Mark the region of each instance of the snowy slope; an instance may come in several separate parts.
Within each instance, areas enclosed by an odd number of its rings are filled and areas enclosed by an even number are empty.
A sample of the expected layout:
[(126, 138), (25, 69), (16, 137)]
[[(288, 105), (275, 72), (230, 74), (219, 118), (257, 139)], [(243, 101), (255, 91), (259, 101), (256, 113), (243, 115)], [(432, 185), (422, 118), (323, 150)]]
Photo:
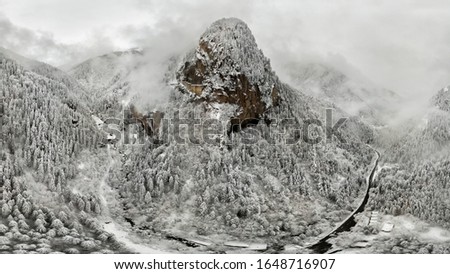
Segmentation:
[(437, 92), (432, 98), (428, 108), (422, 118), (418, 121), (409, 121), (410, 126), (408, 131), (404, 133), (404, 137), (399, 139), (389, 151), (394, 160), (399, 160), (412, 163), (429, 159), (435, 159), (440, 156), (448, 155), (448, 151), (450, 147), (450, 95), (449, 88), (447, 87)]
[[(263, 236), (277, 236), (308, 230), (314, 230), (310, 235), (317, 235), (326, 227), (335, 225), (331, 219), (311, 220), (301, 223), (311, 215), (318, 216), (325, 213), (321, 210), (328, 207), (327, 214), (333, 215), (353, 205), (364, 179), (364, 170), (370, 162), (372, 154), (368, 148), (352, 130), (363, 128), (358, 120), (349, 122), (350, 126), (343, 131), (345, 143), (335, 142), (311, 144), (296, 136), (305, 121), (322, 119), (323, 112), (328, 103), (304, 94), (282, 83), (272, 70), (268, 58), (263, 55), (247, 25), (239, 19), (230, 18), (214, 22), (200, 38), (198, 47), (187, 55), (177, 72), (178, 83), (165, 110), (165, 118), (179, 117), (189, 124), (197, 124), (213, 117), (221, 119), (225, 126), (215, 133), (214, 140), (206, 140), (199, 129), (189, 133), (184, 127), (172, 127), (160, 135), (162, 144), (145, 146), (127, 153), (123, 174), (127, 179), (118, 186), (126, 203), (134, 205), (136, 210), (129, 211), (132, 218), (137, 218), (133, 212), (145, 213), (148, 218), (140, 224), (159, 229), (190, 231), (197, 229), (203, 233), (218, 233), (225, 232), (240, 237), (257, 234)], [(230, 118), (232, 124), (235, 117), (252, 119), (252, 125), (239, 131), (230, 131), (226, 120)], [(323, 136), (326, 123), (310, 129), (311, 135), (317, 134)], [(287, 138), (298, 139), (293, 143), (288, 143)], [(245, 141), (253, 134), (252, 142)]]
[(120, 51), (107, 54), (89, 59), (67, 70), (68, 74), (78, 81), (83, 87), (91, 93), (91, 95), (102, 96), (114, 94), (122, 95), (127, 92), (128, 86), (126, 79), (137, 60), (143, 54), (141, 50), (137, 49), (131, 49), (127, 51)]
[(92, 98), (84, 88), (78, 83), (76, 79), (72, 78), (69, 74), (59, 69), (48, 64), (44, 63), (24, 57), (10, 50), (0, 47), (0, 56), (13, 61), (28, 71), (36, 74), (56, 82), (56, 83), (64, 85), (66, 93), (60, 95), (71, 102), (71, 104), (76, 105), (86, 110), (90, 108), (93, 102)]
[(0, 47), (0, 54), (12, 60), (13, 60), (24, 68), (35, 73), (52, 79), (58, 81), (62, 82), (70, 87), (76, 86), (78, 84), (68, 74), (61, 70), (48, 64), (27, 58), (16, 53), (10, 50)]
[(400, 97), (392, 91), (374, 86), (351, 78), (333, 67), (318, 63), (307, 63), (305, 64), (298, 64), (292, 65), (287, 68), (290, 84), (304, 92), (314, 97), (334, 103), (349, 114), (358, 116), (371, 124), (383, 124), (395, 111), (395, 105), (400, 101)]
[[(93, 233), (93, 227), (84, 226), (82, 210), (94, 216), (101, 212), (100, 204), (95, 194), (81, 194), (72, 192), (67, 183), (79, 175), (79, 171), (76, 163), (82, 151), (96, 151), (102, 133), (97, 130), (80, 96), (78, 86), (69, 76), (59, 70), (48, 65), (24, 58), (6, 51), (6, 54), (0, 53), (0, 94), (5, 111), (2, 118), (2, 144), (0, 151), (2, 158), (0, 167), (2, 195), (0, 202), (2, 213), (0, 217), (1, 235), (8, 235), (11, 240), (14, 232), (17, 236), (12, 244), (3, 245), (2, 251), (10, 253), (17, 252), (19, 243), (28, 252), (46, 253), (55, 252), (75, 253), (99, 251), (105, 248), (113, 249), (107, 241), (107, 237), (98, 237), (105, 232), (100, 228), (99, 233)], [(45, 246), (34, 245), (43, 237), (47, 237)], [(71, 237), (63, 244), (59, 239), (63, 236)], [(14, 225), (6, 229), (5, 222)], [(96, 221), (92, 220), (92, 224), (98, 227)], [(73, 207), (76, 203), (78, 208)]]

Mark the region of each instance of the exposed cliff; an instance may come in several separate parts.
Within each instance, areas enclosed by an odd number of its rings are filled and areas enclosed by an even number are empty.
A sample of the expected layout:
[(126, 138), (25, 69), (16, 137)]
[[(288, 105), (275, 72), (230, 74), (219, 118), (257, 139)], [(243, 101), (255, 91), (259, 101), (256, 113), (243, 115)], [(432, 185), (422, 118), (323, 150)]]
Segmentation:
[(183, 65), (178, 72), (178, 79), (186, 91), (193, 93), (198, 100), (213, 103), (226, 103), (240, 106), (234, 116), (230, 118), (233, 125), (239, 124), (244, 127), (249, 123), (256, 123), (261, 119), (265, 117), (265, 113), (272, 107), (278, 105), (280, 101), (279, 89), (280, 85), (277, 78), (271, 69), (270, 62), (258, 47), (256, 41), (247, 25), (243, 21), (233, 18), (219, 20), (212, 24), (201, 37), (197, 49), (186, 57)]

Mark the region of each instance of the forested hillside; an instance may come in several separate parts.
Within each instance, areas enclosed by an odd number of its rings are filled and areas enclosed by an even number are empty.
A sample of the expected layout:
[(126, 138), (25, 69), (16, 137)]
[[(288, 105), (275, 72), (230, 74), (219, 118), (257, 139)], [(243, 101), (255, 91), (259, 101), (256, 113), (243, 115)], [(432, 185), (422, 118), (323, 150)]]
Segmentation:
[[(74, 163), (82, 150), (95, 150), (101, 137), (91, 119), (87, 114), (87, 110), (78, 96), (59, 76), (47, 77), (52, 72), (45, 68), (41, 70), (30, 71), (0, 53), (0, 94), (3, 98), (3, 115), (1, 157), (2, 161), (0, 181), (2, 217), (0, 219), (0, 250), (7, 253), (14, 252), (36, 252), (40, 253), (61, 252), (73, 253), (86, 252), (108, 252), (122, 248), (119, 243), (112, 237), (103, 231), (94, 217), (102, 211), (98, 197), (94, 194), (90, 195), (80, 195), (67, 188), (68, 181), (72, 180), (79, 172)], [(37, 71), (45, 71), (41, 76)]]
[(287, 75), (287, 79), (293, 87), (309, 95), (334, 104), (347, 112), (350, 116), (355, 116), (373, 126), (381, 126), (388, 122), (392, 115), (396, 115), (396, 107), (402, 98), (394, 92), (374, 85), (362, 80), (356, 80), (335, 68), (331, 66), (320, 63), (296, 63), (288, 64), (284, 69)]
[(415, 164), (406, 168), (402, 166), (395, 166), (383, 169), (376, 180), (376, 186), (373, 191), (373, 198), (370, 203), (373, 209), (381, 210), (387, 214), (398, 215), (410, 214), (428, 222), (448, 228), (450, 228), (450, 184), (450, 158), (447, 156), (420, 163)]
[(386, 147), (386, 157), (389, 161), (396, 162), (407, 165), (412, 164), (417, 164), (418, 162), (430, 160), (441, 157), (448, 157), (450, 146), (450, 113), (448, 109), (450, 104), (448, 88), (441, 90), (433, 96), (428, 107), (422, 117), (411, 119), (405, 122), (406, 125), (401, 132), (397, 129), (394, 131), (396, 139), (391, 146)]
[[(374, 154), (358, 135), (343, 128), (344, 143), (337, 140), (313, 145), (298, 137), (302, 124), (308, 119), (321, 119), (324, 104), (304, 95), (281, 83), (272, 71), (269, 62), (258, 59), (263, 57), (245, 23), (236, 19), (217, 21), (201, 38), (197, 52), (188, 54), (177, 73), (179, 84), (165, 110), (165, 117), (171, 118), (178, 113), (189, 120), (217, 117), (225, 124), (237, 114), (253, 119), (253, 125), (227, 134), (228, 128), (224, 128), (213, 142), (202, 141), (198, 132), (191, 135), (170, 125), (161, 135), (162, 145), (147, 144), (138, 148), (130, 148), (123, 160), (123, 172), (115, 175), (115, 186), (119, 188), (130, 217), (138, 221), (137, 225), (157, 231), (186, 232), (207, 235), (225, 233), (239, 238), (296, 235), (303, 239), (312, 238), (329, 229), (351, 212), (365, 187), (367, 168)], [(262, 107), (247, 110), (239, 98), (242, 87), (247, 88), (246, 93), (254, 93), (250, 102)], [(205, 86), (201, 94), (193, 94), (183, 81)], [(324, 137), (325, 125), (311, 128), (311, 134)], [(363, 125), (357, 121), (348, 121), (356, 130)], [(177, 142), (174, 138), (178, 133), (187, 143)], [(295, 144), (287, 144), (286, 139), (297, 137)], [(227, 55), (226, 47), (233, 47), (232, 56)], [(228, 70), (229, 78), (221, 80), (221, 75)], [(245, 140), (250, 136), (256, 138), (250, 144)], [(258, 110), (265, 107), (266, 111), (260, 117)], [(199, 143), (192, 142), (192, 137), (200, 139)], [(189, 70), (190, 64), (195, 64), (195, 70)], [(280, 119), (291, 119), (291, 125)], [(277, 104), (273, 92), (276, 88)], [(213, 33), (218, 27), (222, 32)], [(266, 104), (260, 103), (259, 95)], [(297, 132), (288, 132), (296, 127)], [(245, 49), (238, 45), (248, 45)], [(254, 69), (252, 63), (258, 63)]]
[[(157, 251), (150, 243), (169, 241), (168, 250), (182, 251), (188, 238), (204, 237), (212, 242), (241, 241), (261, 242), (278, 251), (285, 245), (298, 244), (300, 253), (326, 234), (333, 234), (335, 242), (354, 235), (378, 233), (378, 228), (363, 224), (364, 215), (372, 211), (395, 217), (410, 214), (433, 225), (449, 228), (450, 134), (449, 87), (439, 91), (419, 118), (410, 118), (398, 128), (386, 122), (396, 114), (399, 97), (391, 91), (359, 83), (337, 69), (318, 64), (295, 65), (290, 68), (291, 86), (280, 80), (247, 25), (237, 18), (216, 20), (200, 37), (197, 46), (179, 57), (173, 56), (160, 68), (165, 78), (156, 80), (165, 88), (132, 94), (132, 79), (150, 76), (145, 73), (143, 51), (135, 49), (107, 54), (89, 59), (64, 72), (52, 66), (25, 58), (0, 47), (1, 158), (0, 175), (0, 253), (99, 253)], [(385, 247), (374, 245), (376, 252), (394, 252), (397, 242), (404, 238), (416, 246), (412, 249), (402, 242), (404, 252), (426, 249), (424, 243), (402, 234), (391, 237)], [(334, 229), (345, 220), (355, 221), (338, 234)], [(216, 246), (201, 251), (221, 252)], [(154, 95), (158, 97), (152, 108), (148, 107)], [(129, 77), (139, 67), (136, 78)], [(122, 140), (125, 135), (134, 142)], [(442, 250), (439, 242), (435, 250)]]
[(68, 69), (67, 73), (85, 89), (89, 91), (90, 95), (95, 97), (95, 103), (91, 109), (97, 113), (106, 114), (108, 113), (113, 114), (119, 111), (122, 106), (122, 101), (126, 98), (130, 101), (129, 94), (130, 88), (129, 77), (133, 70), (135, 70), (142, 58), (143, 52), (137, 49), (133, 49), (126, 51), (119, 51), (92, 58)]
[(410, 214), (428, 222), (449, 228), (450, 212), (449, 198), (450, 194), (449, 188), (450, 178), (449, 168), (450, 152), (450, 119), (448, 93), (448, 88), (444, 88), (433, 96), (428, 111), (421, 121), (413, 123), (410, 130), (392, 146), (387, 147), (385, 151), (385, 165), (376, 179), (376, 186), (373, 191), (374, 199), (370, 202), (372, 207), (383, 211), (388, 214), (399, 215)]

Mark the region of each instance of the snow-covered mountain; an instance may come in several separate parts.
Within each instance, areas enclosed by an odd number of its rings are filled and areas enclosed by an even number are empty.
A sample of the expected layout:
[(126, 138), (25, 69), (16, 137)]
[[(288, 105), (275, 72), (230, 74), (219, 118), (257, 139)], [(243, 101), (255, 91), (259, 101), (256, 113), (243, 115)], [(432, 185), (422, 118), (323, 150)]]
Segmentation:
[(264, 118), (267, 111), (278, 104), (280, 99), (280, 83), (271, 68), (269, 61), (258, 47), (256, 41), (247, 25), (237, 18), (219, 20), (212, 24), (201, 37), (197, 49), (187, 55), (178, 74), (178, 80), (183, 88), (199, 99), (204, 100), (210, 103), (229, 104), (237, 106), (236, 111), (231, 117), (234, 124), (238, 123), (242, 126)]
[[(12, 60), (16, 63), (22, 67), (27, 70), (46, 77), (54, 80), (59, 82), (63, 82), (66, 86), (75, 89), (80, 90), (81, 88), (77, 81), (72, 78), (65, 72), (57, 68), (52, 66), (45, 63), (30, 59), (20, 55), (10, 50), (0, 47), (0, 54), (6, 58)], [(77, 92), (82, 93), (85, 95), (83, 90)]]
[[(156, 231), (175, 233), (212, 235), (218, 233), (226, 233), (228, 237), (246, 238), (255, 236), (262, 237), (272, 236), (271, 241), (290, 234), (301, 234), (303, 238), (308, 238), (336, 225), (329, 219), (319, 222), (317, 216), (338, 215), (350, 209), (363, 188), (365, 169), (374, 155), (373, 151), (351, 129), (361, 129), (359, 121), (348, 121), (352, 126), (341, 128), (343, 140), (325, 141), (325, 122), (309, 129), (309, 135), (302, 138), (302, 127), (310, 121), (320, 121), (327, 104), (295, 90), (280, 81), (272, 69), (269, 61), (258, 47), (252, 34), (247, 25), (239, 19), (229, 18), (214, 22), (200, 38), (198, 47), (187, 54), (176, 73), (177, 84), (164, 112), (167, 119), (183, 118), (184, 126), (193, 126), (192, 131), (172, 124), (166, 124), (167, 130), (162, 130), (159, 145), (150, 144), (127, 152), (122, 176), (127, 180), (118, 179), (115, 185), (129, 208), (128, 213), (138, 226), (153, 227)], [(219, 120), (219, 129), (200, 124)], [(324, 141), (312, 144), (307, 139), (318, 135)], [(330, 210), (325, 211), (315, 208), (316, 203), (320, 203)], [(201, 129), (208, 131), (213, 138), (205, 139)], [(230, 126), (240, 126), (240, 130), (230, 130)], [(318, 213), (315, 218), (310, 216), (311, 210)], [(148, 216), (144, 221), (138, 214)], [(175, 218), (167, 218), (167, 211)]]
[(130, 101), (129, 93), (131, 88), (130, 79), (130, 75), (137, 70), (143, 61), (143, 50), (136, 48), (124, 51), (118, 51), (106, 54), (89, 59), (75, 66), (66, 68), (67, 74), (73, 79), (87, 92), (94, 103), (91, 107), (92, 111), (99, 115), (112, 116), (117, 115), (125, 103)]
[(0, 189), (2, 194), (0, 198), (1, 214), (0, 218), (1, 252), (18, 253), (20, 249), (42, 253), (60, 252), (71, 253), (90, 252), (104, 250), (122, 250), (120, 243), (108, 236), (95, 218), (102, 213), (101, 201), (97, 193), (75, 191), (72, 186), (80, 177), (79, 161), (83, 152), (85, 162), (91, 153), (95, 153), (102, 136), (90, 116), (89, 107), (84, 98), (80, 96), (80, 87), (70, 76), (51, 66), (24, 58), (9, 51), (1, 50), (0, 55), (0, 93), (2, 107), (1, 128), (2, 145), (0, 149)]
[(65, 98), (71, 105), (83, 108), (86, 113), (93, 103), (91, 93), (85, 90), (83, 86), (79, 84), (77, 80), (73, 78), (67, 73), (59, 69), (48, 64), (27, 58), (7, 49), (0, 47), (0, 57), (2, 57), (6, 60), (10, 60), (19, 66), (24, 70), (35, 74), (62, 85), (65, 87), (64, 92), (60, 96)]
[(139, 62), (139, 58), (143, 56), (143, 51), (139, 49), (131, 49), (126, 51), (119, 51), (92, 58), (85, 61), (68, 69), (67, 70), (68, 74), (78, 81), (85, 89), (90, 91), (91, 94), (101, 97), (108, 96), (115, 94), (121, 96), (125, 95), (129, 89), (127, 78), (131, 71), (136, 68)]
[[(384, 156), (384, 167), (379, 173), (374, 191), (374, 198), (371, 202), (372, 206), (390, 214), (399, 215), (410, 214), (434, 225), (440, 225), (449, 230), (449, 212), (445, 210), (450, 207), (449, 198), (448, 183), (450, 179), (450, 114), (448, 106), (448, 88), (443, 88), (433, 97), (423, 115), (419, 115), (419, 118), (411, 118), (403, 122), (400, 128), (393, 128), (390, 135), (394, 135), (395, 141), (392, 145), (382, 147)], [(447, 253), (450, 251), (444, 247), (438, 247), (432, 252), (441, 253)], [(423, 113), (418, 108), (417, 113)]]
[[(270, 251), (279, 252), (285, 244), (307, 246), (332, 230), (351, 215), (356, 223), (348, 232), (338, 235), (333, 245), (347, 247), (348, 238), (368, 238), (366, 234), (372, 233), (377, 237), (377, 228), (364, 225), (368, 209), (394, 215), (410, 213), (427, 221), (448, 226), (448, 198), (443, 193), (447, 191), (450, 134), (449, 87), (442, 89), (432, 99), (427, 113), (420, 122), (408, 124), (408, 129), (391, 129), (393, 142), (385, 142), (385, 136), (374, 133), (380, 128), (387, 128), (386, 118), (394, 114), (400, 98), (394, 93), (351, 78), (335, 68), (318, 63), (288, 66), (289, 79), (279, 79), (246, 23), (236, 18), (225, 18), (214, 22), (200, 37), (196, 47), (181, 56), (159, 61), (152, 69), (160, 70), (158, 85), (142, 85), (143, 93), (136, 94), (127, 113), (121, 100), (130, 90), (130, 75), (148, 77), (143, 58), (145, 52), (135, 49), (95, 57), (64, 71), (0, 48), (0, 93), (2, 106), (1, 127), (5, 145), (0, 148), (0, 207), (0, 252), (31, 251), (42, 253), (137, 252), (136, 246), (146, 251), (155, 251), (146, 245), (146, 240), (159, 244), (164, 241), (170, 251), (184, 250), (185, 246), (172, 241), (213, 243), (202, 249), (189, 249), (194, 252), (224, 252), (223, 242), (238, 241), (266, 243)], [(141, 143), (103, 142), (106, 127), (113, 120), (118, 131), (137, 124), (130, 135), (137, 138), (140, 127), (150, 137)], [(132, 105), (156, 93), (168, 92), (158, 110)], [(366, 211), (352, 216), (363, 200)], [(372, 251), (383, 250), (375, 240)], [(342, 117), (350, 117), (341, 124), (336, 122)], [(442, 210), (433, 211), (438, 202)], [(306, 252), (299, 246), (294, 252)], [(140, 236), (127, 237), (136, 231)]]
[(366, 83), (361, 80), (356, 80), (351, 78), (335, 68), (319, 63), (308, 63), (304, 64), (292, 64), (286, 68), (289, 82), (296, 88), (314, 97), (331, 102), (351, 115), (360, 117), (370, 124), (378, 125), (383, 124), (393, 115), (395, 115), (396, 107), (401, 98), (395, 93), (387, 89), (376, 87), (374, 85)]
[(389, 154), (394, 155), (394, 159), (404, 162), (413, 163), (423, 160), (435, 159), (447, 155), (450, 147), (450, 93), (447, 86), (435, 94), (430, 101), (428, 108), (422, 117), (418, 120), (412, 120), (408, 121), (408, 131), (403, 133), (404, 137), (400, 138), (389, 151)]

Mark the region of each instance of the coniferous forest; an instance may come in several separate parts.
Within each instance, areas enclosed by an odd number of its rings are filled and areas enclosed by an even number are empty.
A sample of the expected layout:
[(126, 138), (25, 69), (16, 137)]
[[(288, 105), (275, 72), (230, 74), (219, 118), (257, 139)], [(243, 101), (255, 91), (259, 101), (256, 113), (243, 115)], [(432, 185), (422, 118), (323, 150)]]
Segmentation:
[[(418, 118), (409, 118), (399, 126), (391, 126), (389, 119), (396, 115), (402, 100), (395, 92), (358, 84), (343, 72), (319, 63), (296, 64), (289, 67), (289, 83), (276, 73), (247, 24), (235, 17), (214, 21), (200, 37), (194, 49), (171, 57), (160, 67), (163, 71), (162, 88), (145, 97), (132, 92), (137, 71), (145, 70), (146, 48), (104, 54), (63, 69), (23, 57), (0, 47), (1, 144), (0, 151), (0, 253), (193, 253), (243, 252), (238, 248), (259, 244), (251, 252), (282, 253), (319, 253), (314, 247), (327, 242), (339, 251), (374, 253), (450, 253), (450, 112), (450, 92), (447, 86), (431, 96), (423, 115)], [(155, 105), (149, 97), (156, 92), (163, 94)], [(354, 245), (362, 242), (369, 243), (362, 248)], [(358, 112), (350, 109), (358, 104)]]

